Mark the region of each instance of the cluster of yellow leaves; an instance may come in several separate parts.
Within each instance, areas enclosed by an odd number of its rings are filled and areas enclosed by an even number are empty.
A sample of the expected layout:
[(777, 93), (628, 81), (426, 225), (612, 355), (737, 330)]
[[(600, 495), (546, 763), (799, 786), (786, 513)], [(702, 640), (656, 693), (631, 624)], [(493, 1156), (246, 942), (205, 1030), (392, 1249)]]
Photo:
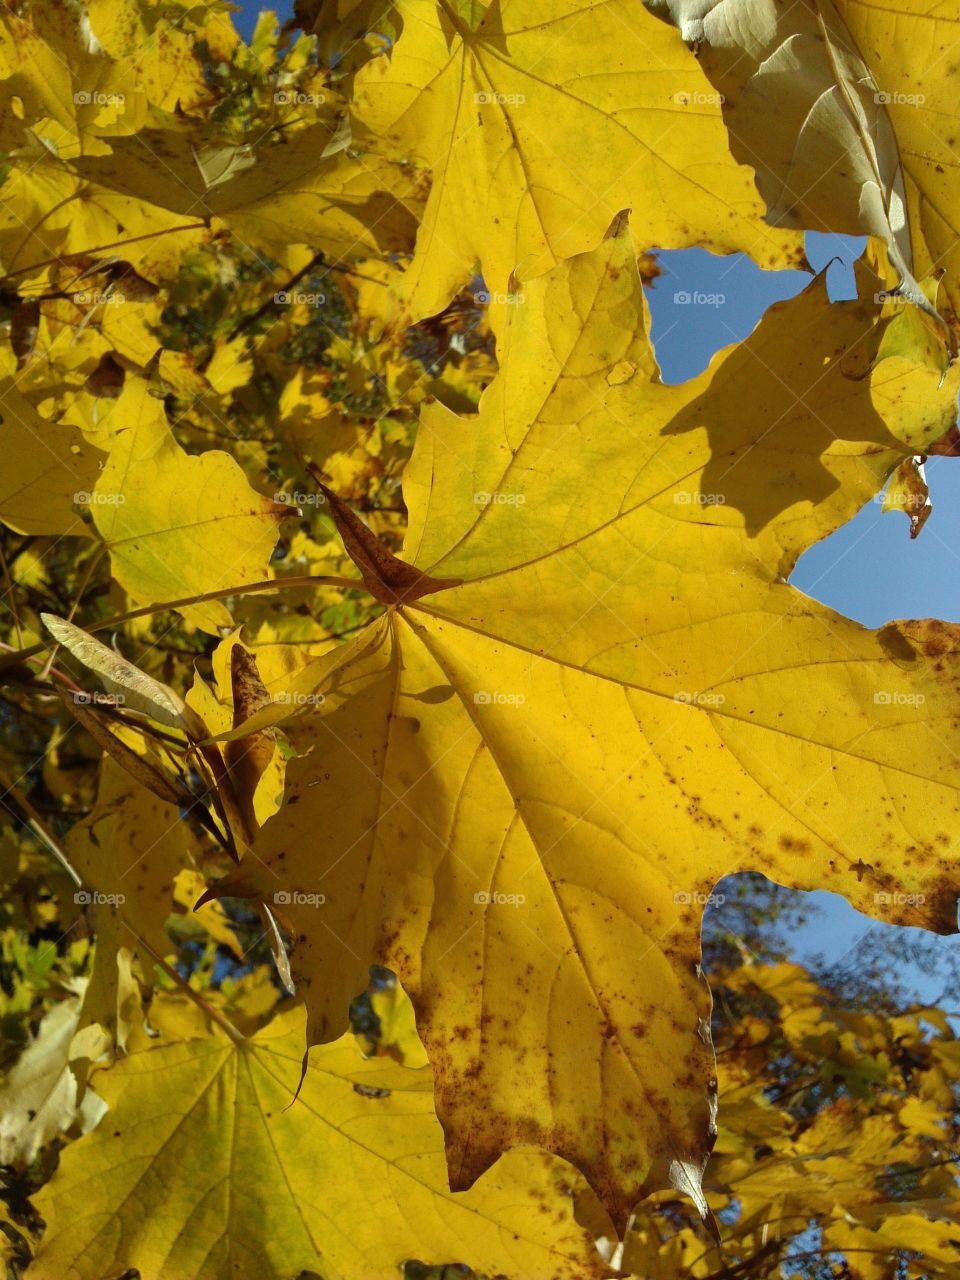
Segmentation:
[(785, 1275), (806, 1275), (798, 1236), (810, 1250), (816, 1226), (814, 1255), (833, 1251), (849, 1259), (849, 1273), (859, 1280), (887, 1280), (896, 1273), (898, 1250), (917, 1255), (907, 1274), (946, 1278), (955, 1274), (960, 1258), (960, 1204), (952, 1160), (960, 1133), (955, 1094), (960, 1048), (949, 1019), (939, 1009), (922, 1007), (893, 1017), (842, 1006), (799, 965), (751, 963), (715, 979), (724, 1010), (717, 1039), (721, 1107), (719, 1133), (706, 1186), (710, 1204), (724, 1223), (722, 1256), (704, 1246), (702, 1234), (688, 1225), (665, 1240), (654, 1202), (637, 1215), (623, 1258), (629, 1272), (659, 1280), (682, 1274), (703, 1279), (741, 1260), (747, 1274), (763, 1274), (782, 1261)]
[[(950, 358), (956, 279), (936, 280), (953, 261), (951, 140), (942, 134), (953, 20), (919, 13), (902, 65), (878, 51), (894, 28), (894, 10), (808, 0), (785, 12), (764, 0), (638, 5), (622, 0), (346, 0), (297, 6), (304, 35), (279, 38), (268, 15), (244, 45), (224, 5), (27, 1), (0, 14), (0, 260), (10, 341), (0, 354), (0, 484), (10, 725), (0, 723), (16, 820), (60, 862), (48, 924), (97, 939), (63, 978), (60, 1005), (29, 999), (19, 1011), (38, 1034), (15, 1070), (47, 1101), (10, 1111), (14, 1164), (93, 1123), (91, 1086), (111, 1111), (68, 1151), (36, 1203), (48, 1226), (28, 1276), (104, 1280), (136, 1267), (144, 1278), (390, 1274), (414, 1257), (511, 1275), (710, 1274), (718, 1259), (695, 1236), (626, 1228), (640, 1197), (672, 1185), (706, 1215), (740, 1205), (736, 1230), (762, 1258), (770, 1221), (815, 1215), (833, 1248), (882, 1252), (894, 1235), (952, 1266), (947, 1174), (913, 1211), (890, 1210), (859, 1174), (897, 1144), (916, 1162), (943, 1130), (953, 1059), (913, 1097), (869, 1120), (839, 1101), (808, 1126), (758, 1099), (745, 1073), (712, 1057), (709, 992), (698, 965), (701, 904), (722, 875), (749, 867), (796, 888), (830, 887), (886, 922), (956, 929), (960, 634), (946, 623), (902, 621), (871, 633), (799, 594), (786, 581), (801, 552), (850, 518), (896, 472), (888, 501), (922, 522), (921, 455), (952, 450), (959, 373)], [(803, 263), (803, 227), (876, 236), (857, 272), (858, 300), (832, 305), (820, 278), (682, 387), (661, 383), (643, 290), (649, 248), (699, 245), (777, 266)], [(372, 962), (397, 973), (413, 1003), (376, 1004), (381, 1048), (392, 1026), (404, 1047), (365, 1063), (343, 1032)], [(737, 980), (801, 985), (773, 992), (795, 1057), (820, 1035), (818, 998), (796, 974), (743, 974)], [(301, 1007), (280, 1011), (263, 976), (215, 977), (217, 949), (240, 964), (266, 938)], [(140, 673), (62, 616), (137, 644)], [(837, 1032), (837, 1060), (887, 1031), (865, 1025)], [(743, 1144), (760, 1131), (775, 1152), (753, 1167)], [(18, 833), (10, 882), (32, 884)], [(64, 700), (104, 754), (78, 746)], [(49, 822), (30, 798), (43, 793), (64, 810)], [(140, 993), (160, 985), (145, 1019)]]

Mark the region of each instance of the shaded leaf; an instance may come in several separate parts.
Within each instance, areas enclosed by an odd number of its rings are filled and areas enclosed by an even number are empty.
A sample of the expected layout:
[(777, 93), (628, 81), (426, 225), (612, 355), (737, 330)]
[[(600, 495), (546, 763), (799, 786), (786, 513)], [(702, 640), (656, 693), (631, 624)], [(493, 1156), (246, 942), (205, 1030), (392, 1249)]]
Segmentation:
[[(335, 1280), (395, 1280), (400, 1265), (412, 1255), (442, 1261), (461, 1256), (478, 1271), (573, 1280), (608, 1274), (590, 1240), (572, 1219), (572, 1194), (577, 1178), (556, 1161), (535, 1152), (514, 1154), (464, 1197), (446, 1191), (442, 1139), (429, 1092), (429, 1073), (362, 1062), (351, 1037), (311, 1055), (311, 1066), (296, 1104), (290, 1105), (301, 1072), (303, 1011), (281, 1015), (251, 1040), (237, 1045), (221, 1035), (157, 1046), (94, 1076), (94, 1086), (110, 1106), (108, 1117), (92, 1135), (64, 1151), (58, 1172), (36, 1201), (48, 1225), (28, 1280), (112, 1280), (136, 1266), (143, 1280), (164, 1280), (173, 1275), (212, 1280), (237, 1272), (283, 1280), (307, 1267)], [(389, 1071), (390, 1096), (366, 1097), (353, 1090), (354, 1080), (382, 1083)], [(164, 1215), (145, 1215), (141, 1206), (163, 1188)], [(343, 1231), (340, 1214), (357, 1222), (357, 1231)]]

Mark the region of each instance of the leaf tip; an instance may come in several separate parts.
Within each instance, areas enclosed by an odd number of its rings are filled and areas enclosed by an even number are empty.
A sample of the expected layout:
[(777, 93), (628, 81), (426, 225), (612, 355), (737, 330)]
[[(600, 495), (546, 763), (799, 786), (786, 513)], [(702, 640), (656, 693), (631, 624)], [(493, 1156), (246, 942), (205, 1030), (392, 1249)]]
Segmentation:
[(625, 208), (616, 214), (610, 224), (604, 236), (604, 240), (622, 237), (629, 233), (629, 219), (632, 212), (631, 208)]

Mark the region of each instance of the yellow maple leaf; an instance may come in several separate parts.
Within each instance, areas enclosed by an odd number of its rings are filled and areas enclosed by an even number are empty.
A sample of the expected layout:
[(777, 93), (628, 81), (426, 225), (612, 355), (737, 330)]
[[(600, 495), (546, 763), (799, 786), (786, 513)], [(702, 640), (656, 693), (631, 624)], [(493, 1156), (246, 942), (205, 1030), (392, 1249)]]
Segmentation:
[[(48, 1227), (30, 1271), (31, 1280), (98, 1280), (134, 1267), (144, 1280), (219, 1280), (227, 1272), (281, 1280), (306, 1268), (340, 1280), (394, 1280), (405, 1260), (417, 1257), (441, 1264), (460, 1259), (484, 1273), (577, 1280), (609, 1274), (589, 1236), (574, 1220), (572, 1195), (578, 1183), (575, 1173), (541, 1152), (514, 1153), (467, 1195), (454, 1196), (447, 1190), (442, 1134), (433, 1111), (429, 1070), (410, 1070), (381, 1058), (364, 1064), (351, 1035), (311, 1055), (310, 1069), (293, 1106), (301, 1068), (304, 1013), (298, 1009), (282, 1014), (251, 1039), (235, 1043), (222, 1034), (155, 1046), (93, 1076), (93, 1086), (111, 1108), (103, 1124), (64, 1152), (57, 1173), (36, 1199)], [(144, 1196), (153, 1197), (163, 1187), (164, 1213), (144, 1213)]]
[(283, 807), (264, 827), (251, 859), (220, 890), (271, 897), (281, 882), (297, 937), (291, 963), (310, 1012), (310, 1040), (337, 1033), (370, 958), (395, 970), (412, 996), (435, 1073), (454, 1186), (467, 1186), (509, 1142), (535, 1142), (576, 1162), (621, 1222), (642, 1191), (670, 1182), (696, 1196), (711, 1137), (709, 998), (696, 965), (702, 907), (720, 877), (745, 866), (799, 888), (830, 887), (873, 916), (949, 931), (955, 927), (957, 758), (954, 741), (957, 629), (941, 623), (899, 623), (872, 633), (797, 592), (785, 580), (803, 549), (851, 517), (899, 461), (952, 424), (958, 374), (878, 351), (891, 325), (869, 301), (828, 305), (822, 279), (793, 301), (771, 309), (748, 341), (720, 354), (700, 377), (678, 387), (661, 384), (649, 343), (635, 248), (621, 218), (602, 245), (528, 284), (500, 345), (500, 374), (484, 395), (478, 420), (466, 422), (436, 403), (426, 407), (404, 488), (410, 515), (405, 565), (384, 566), (358, 526), (345, 532), (368, 586), (390, 607), (356, 640), (297, 676), (300, 706), (311, 687), (323, 698), (284, 728), (294, 746)]
[(511, 273), (521, 264), (530, 275), (593, 245), (618, 209), (632, 205), (641, 245), (677, 248), (697, 244), (723, 252), (743, 248), (767, 266), (784, 266), (803, 258), (798, 236), (766, 227), (751, 168), (737, 164), (730, 153), (718, 97), (675, 31), (628, 0), (504, 0), (485, 9), (473, 24), (445, 0), (404, 0), (396, 6), (404, 31), (391, 51), (363, 66), (356, 79), (354, 113), (366, 131), (358, 135), (368, 145), (414, 161), (431, 172), (432, 185), (411, 268), (401, 288), (409, 314), (415, 320), (440, 311), (472, 275), (478, 260), (491, 294), (506, 294)]
[[(218, 449), (191, 456), (178, 445), (167, 423), (162, 402), (149, 394), (145, 381), (128, 376), (122, 394), (111, 411), (110, 422), (114, 435), (109, 457), (91, 499), (94, 521), (110, 552), (115, 577), (137, 604), (149, 604), (209, 592), (266, 578), (280, 520), (287, 510), (252, 490), (236, 460)], [(230, 613), (218, 600), (185, 607), (184, 616), (207, 630), (230, 624)]]
[(0, 447), (4, 461), (0, 489), (0, 520), (20, 532), (32, 534), (50, 534), (89, 536), (91, 530), (78, 513), (88, 507), (99, 473), (100, 452), (85, 441), (80, 431), (71, 426), (44, 420), (18, 388), (11, 376), (0, 379)]

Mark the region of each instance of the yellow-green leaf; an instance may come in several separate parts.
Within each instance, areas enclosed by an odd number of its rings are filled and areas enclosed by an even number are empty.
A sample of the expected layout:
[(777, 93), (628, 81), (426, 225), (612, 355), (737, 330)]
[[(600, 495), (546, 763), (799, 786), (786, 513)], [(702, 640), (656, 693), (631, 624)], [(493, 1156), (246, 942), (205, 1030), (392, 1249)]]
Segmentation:
[[(111, 412), (115, 440), (95, 491), (92, 508), (95, 523), (110, 551), (115, 576), (137, 605), (187, 597), (265, 579), (285, 508), (253, 491), (237, 462), (225, 452), (212, 450), (197, 456), (188, 455), (177, 442), (168, 426), (162, 402), (150, 395), (144, 382), (127, 376), (123, 392)], [(229, 611), (217, 600), (187, 607), (182, 611), (187, 619), (209, 631), (230, 623)]]
[(303, 1010), (282, 1014), (249, 1041), (238, 1044), (221, 1035), (151, 1047), (94, 1076), (92, 1084), (111, 1108), (99, 1128), (63, 1153), (58, 1171), (36, 1200), (47, 1227), (28, 1280), (114, 1280), (134, 1266), (144, 1280), (220, 1280), (229, 1275), (285, 1280), (307, 1268), (333, 1280), (395, 1280), (404, 1261), (465, 1262), (479, 1272), (546, 1280), (586, 1280), (608, 1274), (589, 1236), (574, 1221), (572, 1196), (579, 1184), (575, 1172), (539, 1152), (514, 1153), (464, 1196), (447, 1190), (442, 1135), (433, 1111), (429, 1071), (412, 1071), (377, 1059), (365, 1065), (351, 1036), (314, 1053), (297, 1102), (292, 1101), (301, 1074)]

